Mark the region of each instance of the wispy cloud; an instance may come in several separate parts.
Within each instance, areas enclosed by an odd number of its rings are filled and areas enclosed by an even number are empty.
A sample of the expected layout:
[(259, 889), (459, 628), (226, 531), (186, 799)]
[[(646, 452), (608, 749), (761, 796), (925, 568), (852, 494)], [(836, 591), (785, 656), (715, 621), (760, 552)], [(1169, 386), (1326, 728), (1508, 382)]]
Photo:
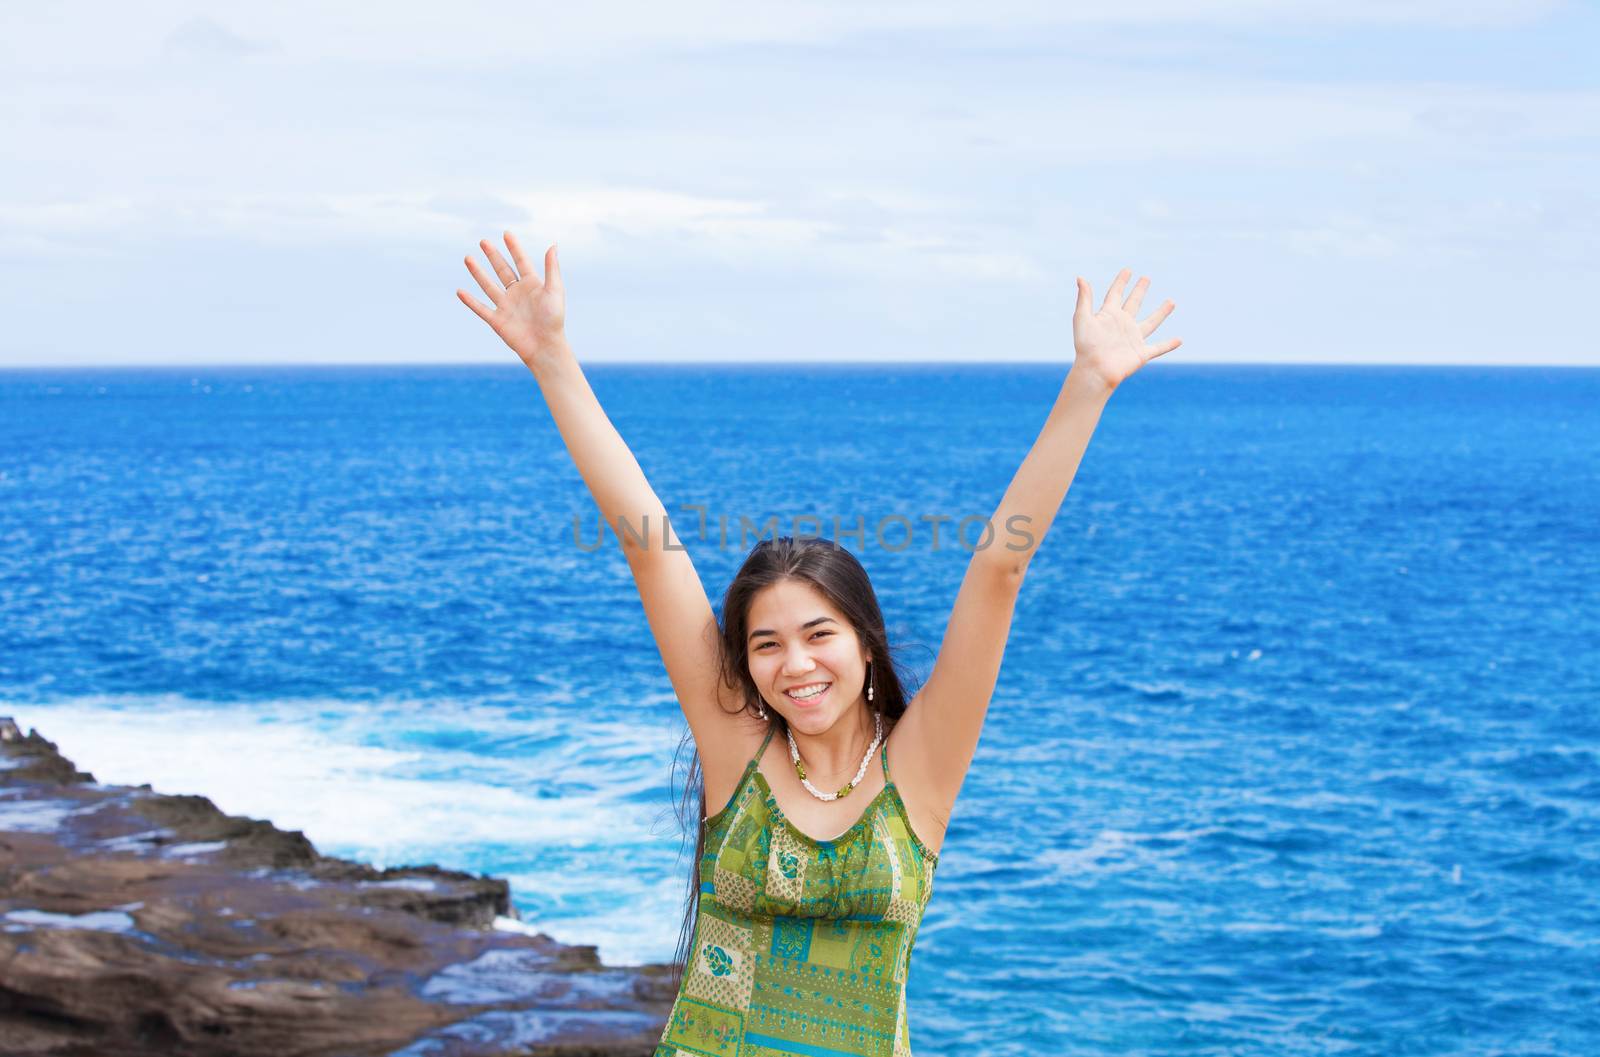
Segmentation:
[[(1600, 94), (1578, 60), (1600, 21), (1589, 9), (1562, 3), (1142, 2), (1100, 6), (1029, 3), (588, 5), (540, 9), (402, 2), (382, 11), (295, 2), (209, 11), (156, 0), (147, 4), (10, 9), (0, 20), (0, 306), (28, 349), (70, 340), (51, 305), (87, 266), (202, 290), (224, 273), (280, 307), (271, 325), (334, 305), (314, 284), (356, 283), (347, 296), (384, 298), (372, 275), (448, 290), (477, 239), (511, 227), (532, 247), (558, 241), (570, 269), (616, 299), (605, 323), (630, 338), (707, 326), (730, 339), (773, 333), (809, 293), (806, 325), (855, 330), (862, 345), (963, 353), (999, 327), (1030, 328), (1024, 304), (1050, 304), (1075, 273), (1148, 265), (1181, 289), (1190, 314), (1227, 304), (1230, 276), (1247, 275), (1288, 304), (1312, 289), (1419, 274), (1442, 287), (1471, 292), (1521, 262), (1515, 281), (1584, 289), (1593, 277)], [(1509, 316), (1463, 329), (1456, 344), (1504, 345), (1484, 336), (1521, 326)], [(458, 320), (406, 320), (418, 355)], [(1503, 58), (1479, 64), (1457, 45)], [(162, 302), (150, 288), (134, 315)]]
[(180, 23), (162, 40), (162, 52), (168, 58), (189, 56), (239, 58), (282, 51), (277, 41), (250, 38), (231, 31), (213, 19), (205, 16), (193, 16)]
[(5, 40), (0, 49), (8, 63), (29, 69), (135, 63), (157, 54), (254, 55), (280, 52), (301, 59), (336, 59), (393, 63), (407, 56), (433, 61), (478, 61), (505, 56), (549, 58), (614, 56), (658, 49), (696, 49), (769, 43), (821, 45), (872, 34), (975, 31), (986, 36), (1026, 33), (1056, 27), (1175, 26), (1187, 29), (1373, 27), (1503, 28), (1529, 25), (1572, 5), (1571, 0), (1127, 0), (1119, 4), (1065, 4), (1048, 0), (995, 0), (979, 6), (959, 0), (832, 0), (803, 4), (771, 0), (700, 0), (670, 5), (604, 0), (591, 3), (510, 7), (495, 0), (461, 0), (447, 7), (427, 0), (396, 0), (381, 7), (299, 0), (230, 8), (225, 14), (197, 16), (188, 0), (146, 0), (138, 5), (72, 3), (45, 7), (11, 6), (0, 20)]

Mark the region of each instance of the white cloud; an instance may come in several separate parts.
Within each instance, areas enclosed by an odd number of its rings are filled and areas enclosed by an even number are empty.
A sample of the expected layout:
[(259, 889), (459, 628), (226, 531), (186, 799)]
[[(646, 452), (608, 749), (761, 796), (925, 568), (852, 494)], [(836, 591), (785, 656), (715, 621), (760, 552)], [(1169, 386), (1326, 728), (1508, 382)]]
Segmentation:
[[(451, 286), (470, 283), (459, 258), (508, 227), (535, 253), (555, 240), (617, 348), (706, 328), (730, 347), (830, 336), (829, 352), (974, 345), (966, 330), (1029, 327), (1018, 305), (1069, 290), (1073, 271), (1104, 281), (1119, 266), (1150, 267), (1175, 296), (1248, 275), (1286, 305), (1380, 271), (1425, 273), (1445, 300), (1510, 270), (1560, 270), (1575, 287), (1590, 282), (1597, 212), (1591, 130), (1600, 125), (1600, 95), (1566, 69), (1478, 68), (1445, 47), (1411, 54), (1402, 23), (1514, 57), (1548, 53), (1550, 28), (1515, 30), (1556, 4), (1136, 3), (1108, 7), (996, 4), (746, 5), (610, 8), (399, 5), (382, 16), (297, 3), (203, 12), (178, 4), (14, 9), (0, 27), (0, 94), (0, 271), (14, 348), (96, 341), (61, 329), (60, 319), (136, 318), (171, 356), (205, 356), (204, 337), (255, 311), (249, 333), (267, 356), (304, 328), (320, 334), (296, 356), (364, 348), (365, 334), (337, 314), (345, 303), (381, 304), (401, 286), (412, 292), (401, 329), (418, 347), (454, 332)], [(93, 291), (76, 284), (85, 264), (146, 278)], [(167, 288), (189, 291), (195, 316), (178, 327), (163, 301)], [(1480, 341), (1489, 324), (1463, 327), (1459, 345)], [(1235, 62), (1264, 39), (1274, 53)], [(372, 347), (396, 358), (402, 343), (383, 340)]]
[(162, 52), (169, 57), (192, 56), (211, 56), (229, 58), (237, 58), (280, 51), (282, 47), (276, 41), (251, 39), (232, 32), (213, 19), (202, 16), (194, 16), (181, 23), (166, 36), (162, 43)]

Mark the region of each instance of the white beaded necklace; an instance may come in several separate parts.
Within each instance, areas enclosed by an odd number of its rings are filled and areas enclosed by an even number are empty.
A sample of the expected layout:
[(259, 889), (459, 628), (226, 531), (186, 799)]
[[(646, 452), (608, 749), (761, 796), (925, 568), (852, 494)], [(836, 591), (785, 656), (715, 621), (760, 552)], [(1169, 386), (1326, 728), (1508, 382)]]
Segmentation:
[(831, 801), (849, 794), (864, 777), (870, 761), (882, 739), (882, 713), (874, 712), (875, 735), (853, 779), (835, 793), (823, 793), (810, 783), (806, 776), (805, 766), (800, 759), (797, 745), (791, 731), (786, 728), (786, 735), (789, 743), (791, 760), (804, 787), (815, 797), (824, 801)]

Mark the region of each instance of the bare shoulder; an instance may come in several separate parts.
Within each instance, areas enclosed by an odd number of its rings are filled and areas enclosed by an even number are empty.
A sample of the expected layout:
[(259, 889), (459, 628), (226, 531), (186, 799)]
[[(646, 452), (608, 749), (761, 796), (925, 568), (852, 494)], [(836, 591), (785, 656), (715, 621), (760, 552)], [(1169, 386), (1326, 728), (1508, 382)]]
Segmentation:
[(939, 755), (931, 750), (939, 731), (930, 729), (927, 710), (922, 707), (922, 695), (920, 691), (912, 699), (887, 738), (891, 777), (907, 810), (915, 835), (927, 849), (937, 855), (942, 845), (957, 796), (965, 775), (965, 769), (959, 774), (940, 774), (934, 764)]
[(759, 749), (770, 727), (770, 721), (760, 719), (745, 711), (727, 712), (725, 721), (703, 734), (696, 732), (696, 743), (705, 794), (706, 817), (721, 810), (732, 797), (747, 765)]

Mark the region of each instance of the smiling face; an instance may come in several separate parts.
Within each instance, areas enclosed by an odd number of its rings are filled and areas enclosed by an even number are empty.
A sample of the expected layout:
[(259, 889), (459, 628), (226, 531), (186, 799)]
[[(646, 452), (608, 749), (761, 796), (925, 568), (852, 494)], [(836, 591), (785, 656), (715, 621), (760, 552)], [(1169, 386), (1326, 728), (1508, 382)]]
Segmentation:
[[(782, 715), (794, 731), (815, 735), (826, 731), (842, 717), (864, 706), (863, 692), (869, 655), (843, 614), (809, 583), (785, 580), (756, 593), (749, 609), (746, 649), (750, 673), (768, 708)], [(797, 699), (788, 692), (824, 683), (829, 684), (819, 696)]]

